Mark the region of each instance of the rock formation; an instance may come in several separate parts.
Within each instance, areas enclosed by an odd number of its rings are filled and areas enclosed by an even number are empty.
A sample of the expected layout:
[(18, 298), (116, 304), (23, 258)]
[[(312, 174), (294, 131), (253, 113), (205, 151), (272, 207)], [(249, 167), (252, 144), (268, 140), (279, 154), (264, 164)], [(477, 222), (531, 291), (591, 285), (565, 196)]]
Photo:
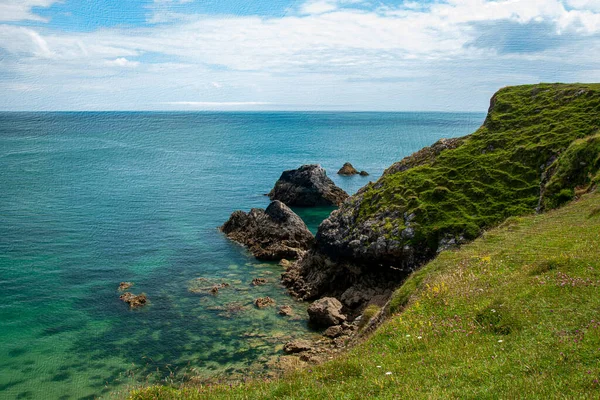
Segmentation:
[(224, 225), (220, 228), (229, 238), (247, 246), (252, 254), (258, 259), (265, 260), (296, 259), (313, 244), (314, 238), (300, 217), (280, 201), (273, 201), (266, 210), (258, 209), (253, 209), (248, 213), (241, 211), (235, 211)]
[(342, 167), (337, 173), (337, 174), (342, 175), (354, 175), (359, 174), (359, 171), (354, 168), (351, 163), (347, 162), (342, 166)]
[(254, 286), (260, 286), (265, 284), (269, 281), (265, 278), (254, 278), (253, 280), (252, 278), (251, 284)]
[(369, 173), (363, 170), (358, 174), (361, 176), (369, 176)]
[(314, 302), (309, 306), (308, 311), (309, 319), (314, 325), (327, 327), (340, 324), (346, 320), (346, 316), (341, 313), (343, 306), (337, 299), (327, 297), (318, 300)]
[(131, 309), (132, 308), (138, 308), (143, 306), (146, 305), (147, 301), (147, 296), (143, 293), (139, 295), (135, 295), (129, 292), (124, 292), (120, 297), (121, 300), (129, 304)]
[(290, 206), (308, 207), (317, 206), (340, 206), (348, 197), (347, 193), (335, 185), (333, 181), (327, 177), (325, 170), (320, 165), (305, 165), (296, 170), (292, 170), (284, 171), (269, 194), (270, 200), (278, 200)]
[(119, 285), (118, 289), (119, 291), (123, 291), (128, 289), (134, 285), (132, 282), (121, 282)]
[(255, 306), (258, 308), (263, 308), (271, 306), (273, 306), (277, 303), (273, 299), (267, 296), (268, 297), (259, 298), (254, 301)]

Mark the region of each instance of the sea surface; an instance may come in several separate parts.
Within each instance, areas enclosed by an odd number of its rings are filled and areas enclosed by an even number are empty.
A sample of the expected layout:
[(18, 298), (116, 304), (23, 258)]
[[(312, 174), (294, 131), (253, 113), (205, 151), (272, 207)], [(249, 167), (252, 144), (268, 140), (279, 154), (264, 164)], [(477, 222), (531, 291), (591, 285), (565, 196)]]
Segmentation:
[[(351, 194), (378, 177), (390, 164), (443, 137), (457, 137), (473, 132), (482, 124), (485, 114), (458, 113), (87, 113), (0, 113), (0, 399), (70, 399), (112, 397), (137, 384), (253, 376), (266, 373), (287, 339), (315, 335), (307, 326), (305, 304), (294, 302), (277, 280), (283, 269), (278, 264), (257, 262), (242, 247), (226, 239), (217, 229), (234, 210), (268, 206), (267, 193), (283, 171), (311, 163), (321, 164), (336, 183)], [(132, 293), (147, 293), (150, 304), (134, 311), (119, 299), (118, 285), (122, 281), (133, 281)], [(279, 305), (292, 305), (298, 317), (280, 317), (274, 308), (258, 310), (251, 304), (255, 298), (268, 295)], [(332, 209), (296, 209), (313, 232)], [(347, 161), (371, 176), (340, 177), (335, 172)], [(206, 294), (202, 288), (221, 281), (232, 284), (215, 295)], [(268, 285), (253, 288), (249, 282), (255, 277), (268, 277)]]

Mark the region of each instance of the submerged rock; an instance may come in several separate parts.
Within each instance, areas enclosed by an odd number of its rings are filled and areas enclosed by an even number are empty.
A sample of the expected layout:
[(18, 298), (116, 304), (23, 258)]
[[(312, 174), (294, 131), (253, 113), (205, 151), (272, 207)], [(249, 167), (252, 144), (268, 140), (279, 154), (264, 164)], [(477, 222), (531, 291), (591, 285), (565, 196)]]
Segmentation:
[(329, 297), (325, 297), (314, 302), (308, 307), (309, 320), (314, 324), (320, 326), (329, 326), (338, 325), (345, 321), (346, 317), (341, 312), (343, 306), (342, 305), (339, 300)]
[(254, 286), (258, 286), (266, 284), (268, 281), (267, 279), (263, 278), (254, 278), (251, 283)]
[(347, 162), (343, 165), (343, 166), (337, 173), (337, 174), (342, 175), (354, 175), (359, 174), (359, 171), (354, 168), (351, 163)]
[(276, 304), (275, 300), (267, 296), (268, 297), (258, 298), (254, 301), (255, 306), (258, 308), (263, 308), (271, 306), (273, 306)]
[(229, 283), (220, 281), (215, 279), (201, 278), (197, 278), (189, 282), (188, 287), (188, 291), (195, 294), (210, 294), (215, 295), (219, 293), (219, 290), (232, 286)]
[(143, 293), (139, 295), (135, 295), (129, 292), (125, 292), (127, 293), (123, 293), (120, 297), (121, 300), (129, 304), (131, 308), (136, 308), (144, 306), (147, 302), (147, 298), (146, 294)]
[(258, 259), (265, 260), (274, 260), (299, 258), (314, 242), (314, 237), (300, 217), (280, 201), (274, 201), (264, 210), (255, 208), (248, 213), (241, 211), (235, 211), (228, 220), (220, 229), (231, 239), (247, 246), (252, 254)]
[(340, 206), (349, 196), (347, 193), (335, 185), (333, 181), (327, 177), (326, 172), (320, 165), (305, 165), (295, 170), (284, 171), (269, 194), (270, 200), (278, 200), (290, 206), (310, 207), (315, 206)]
[(134, 285), (134, 283), (130, 282), (121, 282), (119, 285), (118, 289), (119, 291), (123, 291), (128, 289)]
[(279, 314), (285, 316), (291, 316), (294, 314), (293, 310), (291, 306), (283, 305), (285, 306), (281, 306), (278, 311)]

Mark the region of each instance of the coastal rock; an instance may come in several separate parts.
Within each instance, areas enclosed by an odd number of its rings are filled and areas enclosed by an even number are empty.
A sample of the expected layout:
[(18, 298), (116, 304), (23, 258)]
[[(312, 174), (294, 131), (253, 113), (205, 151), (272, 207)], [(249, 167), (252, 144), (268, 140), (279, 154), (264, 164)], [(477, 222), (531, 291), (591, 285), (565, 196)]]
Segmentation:
[(358, 174), (361, 176), (369, 176), (369, 173), (363, 170)]
[(314, 302), (308, 307), (309, 320), (314, 324), (320, 326), (331, 326), (340, 324), (346, 320), (346, 318), (341, 312), (343, 306), (336, 298), (325, 297)]
[(315, 206), (339, 206), (349, 197), (347, 193), (335, 185), (333, 181), (327, 177), (326, 172), (320, 165), (305, 165), (299, 168), (300, 169), (284, 171), (269, 194), (270, 200), (278, 200), (290, 206), (310, 207)]
[(147, 301), (147, 296), (143, 293), (139, 295), (135, 295), (129, 292), (124, 292), (120, 297), (121, 300), (129, 304), (131, 309), (132, 308), (138, 308), (143, 306), (146, 305)]
[(350, 175), (354, 175), (359, 174), (359, 171), (354, 168), (351, 163), (347, 162), (342, 166), (342, 168), (336, 173), (340, 175), (345, 175), (349, 176)]
[(254, 278), (251, 283), (254, 286), (260, 286), (265, 284), (269, 281), (267, 279), (263, 278)]
[(283, 316), (291, 316), (294, 314), (291, 306), (284, 305), (279, 308), (278, 313)]
[(290, 354), (298, 353), (312, 350), (313, 346), (311, 342), (306, 340), (294, 340), (296, 341), (292, 341), (285, 344), (283, 349), (285, 353)]
[(123, 291), (128, 289), (134, 285), (134, 283), (130, 282), (121, 282), (119, 285), (118, 289), (119, 291)]
[(335, 338), (342, 335), (344, 332), (344, 328), (340, 325), (334, 325), (336, 326), (331, 326), (324, 331), (323, 335), (330, 338)]
[(266, 210), (258, 209), (253, 209), (248, 213), (241, 211), (235, 211), (228, 220), (220, 229), (231, 239), (247, 246), (252, 254), (259, 260), (274, 260), (298, 258), (314, 243), (314, 238), (300, 217), (295, 214), (291, 209), (281, 202), (276, 200), (269, 205)]
[(203, 294), (205, 295), (210, 294), (215, 295), (219, 293), (219, 290), (232, 286), (229, 283), (220, 281), (215, 279), (201, 278), (197, 278), (189, 282), (188, 287), (188, 291), (195, 294)]
[(260, 309), (261, 308), (265, 308), (271, 306), (273, 306), (277, 303), (273, 299), (267, 296), (268, 297), (258, 298), (254, 301), (255, 306)]

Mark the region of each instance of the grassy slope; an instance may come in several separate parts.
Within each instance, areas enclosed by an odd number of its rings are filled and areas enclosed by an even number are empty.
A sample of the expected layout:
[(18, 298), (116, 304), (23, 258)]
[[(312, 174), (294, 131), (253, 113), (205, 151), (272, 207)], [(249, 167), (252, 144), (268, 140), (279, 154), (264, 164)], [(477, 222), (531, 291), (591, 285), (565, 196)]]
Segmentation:
[[(570, 155), (587, 156), (585, 165), (573, 165), (561, 157), (575, 140), (586, 138), (600, 132), (600, 84), (542, 84), (503, 88), (495, 95), (485, 124), (456, 149), (444, 151), (434, 160), (408, 170), (384, 175), (378, 182), (366, 188), (358, 211), (357, 230), (363, 229), (361, 223), (379, 215), (403, 215), (415, 213), (415, 237), (408, 241), (419, 247), (428, 247), (435, 250), (441, 237), (449, 235), (463, 236), (472, 240), (484, 229), (494, 226), (510, 216), (528, 214), (537, 208), (540, 197), (540, 180), (546, 168), (548, 177), (557, 170), (557, 165), (550, 165), (553, 160), (561, 164), (560, 177), (553, 179), (546, 190), (542, 208), (551, 209), (573, 198), (577, 187), (581, 190), (598, 178), (600, 159), (596, 150), (600, 141), (580, 141), (577, 148), (571, 149)], [(380, 221), (379, 230), (388, 238), (402, 241), (401, 230), (391, 230), (396, 225), (404, 226), (402, 220)]]
[(277, 381), (252, 383), (237, 387), (191, 387), (178, 390), (164, 387), (154, 387), (131, 393), (131, 399), (176, 398), (273, 399), (451, 398), (600, 398), (600, 193), (592, 193), (569, 205), (542, 215), (510, 219), (460, 250), (441, 253), (439, 257), (411, 276), (394, 295), (394, 314), (373, 336), (341, 358), (309, 370), (293, 373)]

